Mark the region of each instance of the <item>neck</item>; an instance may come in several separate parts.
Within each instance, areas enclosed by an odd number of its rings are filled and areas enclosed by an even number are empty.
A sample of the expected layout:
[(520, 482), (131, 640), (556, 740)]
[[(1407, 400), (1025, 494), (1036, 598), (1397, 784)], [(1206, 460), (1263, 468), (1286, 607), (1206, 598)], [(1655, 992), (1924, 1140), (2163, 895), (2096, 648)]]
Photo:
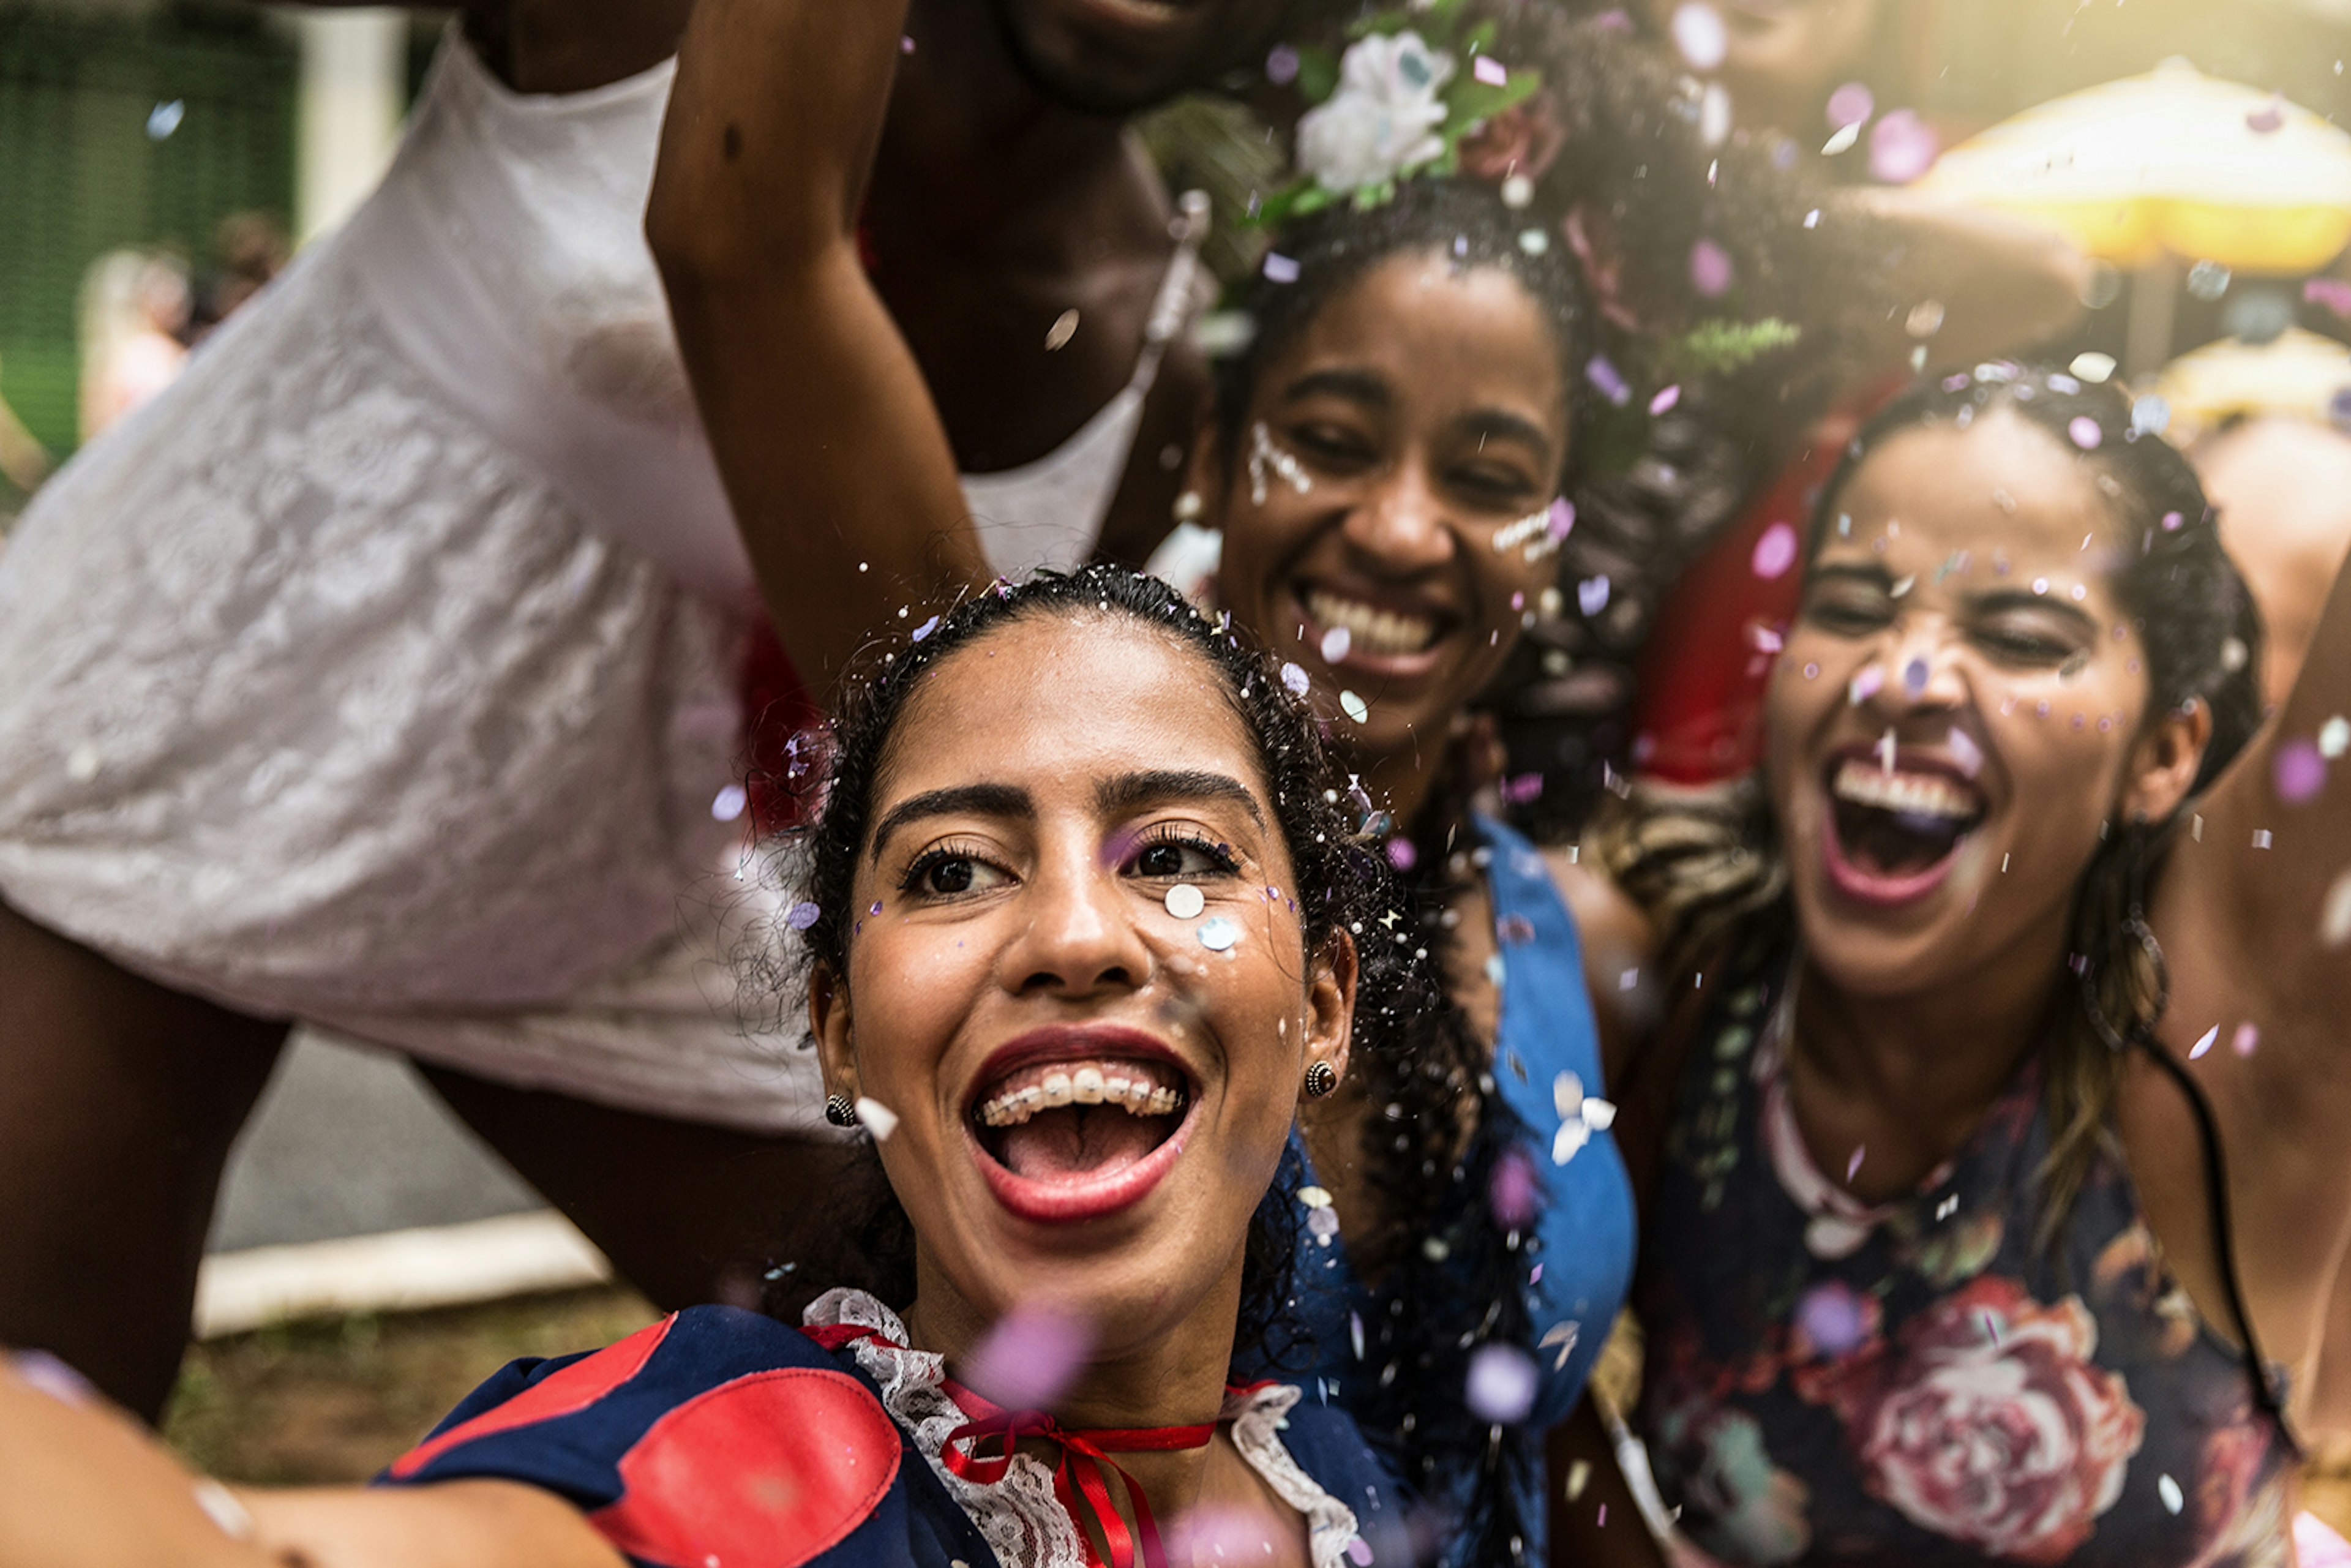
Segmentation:
[(1138, 179), (1123, 118), (1081, 111), (1047, 98), (1015, 62), (991, 6), (973, 0), (914, 0), (906, 26), (913, 51), (903, 56), (870, 189), (866, 220), (887, 256), (893, 231), (929, 249), (946, 233), (961, 248), (980, 240), (989, 251), (1025, 250), (1036, 245), (1038, 223), (1065, 224), (1093, 214), (1126, 220), (1144, 216), (1165, 231), (1154, 182)]
[[(1223, 1403), (1240, 1301), (1240, 1253), (1181, 1322), (1139, 1336), (1089, 1364), (1048, 1411), (1066, 1430), (1127, 1429), (1192, 1426), (1216, 1422)], [(916, 1300), (903, 1315), (912, 1347), (944, 1354), (951, 1375), (956, 1376), (991, 1325), (993, 1316), (963, 1298), (919, 1250)], [(1118, 1452), (1111, 1456), (1141, 1486), (1162, 1529), (1196, 1505), (1209, 1465), (1210, 1448), (1207, 1446), (1184, 1450)], [(1130, 1525), (1134, 1521), (1131, 1500), (1121, 1496), (1118, 1502)]]
[(1919, 989), (1886, 995), (1863, 995), (1843, 988), (1815, 964), (1806, 961), (1797, 1000), (1794, 1044), (1813, 1071), (1943, 1144), (1962, 1138), (2041, 1039), (2047, 1022), (2053, 995), (2050, 976), (2063, 971), (2064, 915), (1971, 968)]

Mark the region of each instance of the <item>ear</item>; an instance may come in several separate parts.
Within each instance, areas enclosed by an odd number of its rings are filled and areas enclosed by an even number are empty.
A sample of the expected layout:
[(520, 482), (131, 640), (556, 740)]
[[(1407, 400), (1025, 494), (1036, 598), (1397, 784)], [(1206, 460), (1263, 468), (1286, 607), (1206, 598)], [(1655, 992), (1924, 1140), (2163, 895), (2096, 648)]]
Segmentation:
[(1305, 1048), (1307, 1061), (1327, 1061), (1343, 1082), (1349, 1067), (1352, 1047), (1352, 1028), (1357, 988), (1359, 955), (1350, 936), (1343, 930), (1333, 932), (1314, 961), (1306, 989)]
[(858, 1092), (853, 1045), (852, 1011), (845, 980), (828, 965), (818, 964), (811, 972), (809, 989), (809, 1016), (826, 1092), (838, 1093), (855, 1099)]
[(2123, 821), (2132, 822), (2158, 822), (2168, 817), (2184, 801), (2193, 785), (2212, 733), (2212, 719), (2209, 703), (2192, 698), (2186, 706), (2152, 716), (2127, 758), (2119, 806)]

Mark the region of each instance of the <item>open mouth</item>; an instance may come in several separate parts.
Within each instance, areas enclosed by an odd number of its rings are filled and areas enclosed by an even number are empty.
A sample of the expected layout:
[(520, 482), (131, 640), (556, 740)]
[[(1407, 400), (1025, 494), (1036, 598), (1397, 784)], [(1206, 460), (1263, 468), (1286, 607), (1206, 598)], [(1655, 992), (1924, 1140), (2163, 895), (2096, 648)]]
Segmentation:
[(1024, 1218), (1055, 1222), (1093, 1218), (1139, 1201), (1174, 1165), (1196, 1097), (1187, 1072), (1158, 1042), (1120, 1032), (1120, 1039), (1036, 1038), (1004, 1050), (977, 1088), (967, 1116), (967, 1130), (982, 1155), (981, 1169), (1001, 1202)]
[(1333, 633), (1345, 632), (1344, 650), (1327, 659), (1333, 665), (1347, 664), (1388, 666), (1422, 663), (1458, 620), (1431, 606), (1374, 601), (1321, 585), (1300, 582), (1292, 591), (1312, 623), (1309, 639), (1319, 647)]
[(1882, 756), (1848, 753), (1830, 762), (1824, 782), (1830, 800), (1826, 850), (1831, 875), (1844, 891), (1874, 903), (1900, 902), (1929, 892), (1948, 873), (1959, 846), (1984, 818), (1982, 795), (1962, 777), (1896, 754), (1890, 768)]

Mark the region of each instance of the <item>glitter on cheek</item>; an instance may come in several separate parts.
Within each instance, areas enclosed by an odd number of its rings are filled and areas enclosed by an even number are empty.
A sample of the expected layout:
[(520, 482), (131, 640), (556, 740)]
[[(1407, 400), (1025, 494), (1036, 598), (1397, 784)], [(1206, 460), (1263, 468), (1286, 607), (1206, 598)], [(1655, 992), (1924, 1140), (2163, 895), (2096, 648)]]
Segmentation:
[(1163, 902), (1169, 915), (1179, 920), (1189, 920), (1200, 915), (1205, 906), (1205, 896), (1197, 886), (1188, 883), (1178, 883), (1168, 890)]
[(1226, 952), (1232, 948), (1240, 939), (1242, 934), (1239, 925), (1222, 916), (1211, 918), (1197, 928), (1196, 936), (1203, 946), (1213, 952)]

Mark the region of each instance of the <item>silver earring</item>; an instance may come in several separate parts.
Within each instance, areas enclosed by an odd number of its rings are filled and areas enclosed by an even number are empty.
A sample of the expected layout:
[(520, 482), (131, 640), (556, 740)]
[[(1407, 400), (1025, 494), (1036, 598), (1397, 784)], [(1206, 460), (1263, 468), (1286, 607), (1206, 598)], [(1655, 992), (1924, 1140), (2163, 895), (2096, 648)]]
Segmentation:
[(1329, 1061), (1319, 1060), (1311, 1064), (1305, 1071), (1303, 1084), (1304, 1090), (1308, 1097), (1318, 1100), (1326, 1098), (1335, 1091), (1339, 1081), (1338, 1073)]
[(1197, 491), (1187, 488), (1177, 497), (1172, 507), (1172, 515), (1176, 521), (1184, 523), (1196, 522), (1205, 513), (1205, 500)]
[(834, 1126), (846, 1129), (857, 1126), (858, 1121), (854, 1103), (845, 1095), (836, 1093), (828, 1095), (824, 1104), (824, 1114), (828, 1123)]

